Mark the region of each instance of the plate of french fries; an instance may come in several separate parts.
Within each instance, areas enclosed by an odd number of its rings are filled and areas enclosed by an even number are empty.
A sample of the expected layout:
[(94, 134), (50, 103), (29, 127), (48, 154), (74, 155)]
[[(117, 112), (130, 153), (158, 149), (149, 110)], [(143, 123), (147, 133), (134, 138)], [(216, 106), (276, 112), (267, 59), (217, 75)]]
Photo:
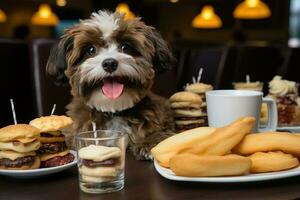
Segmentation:
[(160, 175), (170, 180), (200, 182), (245, 182), (262, 181), (278, 179), (296, 176), (300, 175), (300, 168), (299, 164), (300, 152), (300, 135), (286, 132), (276, 132), (250, 133), (255, 123), (255, 118), (251, 117), (244, 117), (222, 128), (202, 127), (189, 130), (170, 137), (164, 140), (154, 147), (151, 151), (154, 161), (155, 168)]

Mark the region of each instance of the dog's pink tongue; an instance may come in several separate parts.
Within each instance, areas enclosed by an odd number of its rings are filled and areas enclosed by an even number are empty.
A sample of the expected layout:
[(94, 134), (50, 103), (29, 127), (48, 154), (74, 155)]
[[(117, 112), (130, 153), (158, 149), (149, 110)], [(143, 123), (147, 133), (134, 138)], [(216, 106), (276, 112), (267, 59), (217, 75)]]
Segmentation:
[(115, 99), (119, 97), (122, 93), (124, 89), (124, 85), (118, 82), (113, 79), (108, 79), (104, 80), (104, 85), (102, 86), (102, 90), (105, 96), (110, 99)]

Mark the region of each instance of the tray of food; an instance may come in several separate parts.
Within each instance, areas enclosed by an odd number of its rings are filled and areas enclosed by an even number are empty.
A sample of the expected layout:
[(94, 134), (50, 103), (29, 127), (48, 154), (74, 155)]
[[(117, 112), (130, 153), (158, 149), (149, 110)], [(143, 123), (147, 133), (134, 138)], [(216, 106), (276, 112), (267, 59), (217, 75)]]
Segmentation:
[(152, 149), (151, 152), (154, 158), (154, 164), (155, 168), (159, 174), (168, 179), (178, 181), (207, 182), (244, 182), (263, 181), (290, 177), (300, 175), (300, 170), (298, 158), (300, 154), (300, 136), (285, 132), (270, 132), (250, 134), (255, 121), (254, 117), (244, 117), (222, 128), (202, 127), (189, 130), (165, 139)]
[(4, 175), (16, 177), (33, 177), (51, 174), (64, 170), (76, 165), (77, 161), (76, 152), (68, 149), (65, 142), (65, 137), (62, 133), (62, 129), (63, 129), (72, 124), (72, 121), (69, 117), (52, 115), (49, 116), (38, 118), (31, 121), (30, 124), (17, 124), (4, 127), (0, 129), (0, 175)]

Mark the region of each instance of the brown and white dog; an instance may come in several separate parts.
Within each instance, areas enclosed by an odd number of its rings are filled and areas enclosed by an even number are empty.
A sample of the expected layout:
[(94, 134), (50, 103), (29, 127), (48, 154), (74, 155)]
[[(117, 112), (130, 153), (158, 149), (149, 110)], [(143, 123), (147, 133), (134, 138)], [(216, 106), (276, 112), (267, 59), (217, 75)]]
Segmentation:
[(83, 20), (66, 31), (57, 46), (53, 48), (47, 64), (47, 70), (49, 74), (55, 77), (58, 82), (68, 81), (71, 86), (72, 101), (67, 107), (69, 116), (74, 120), (73, 133), (90, 130), (92, 122), (96, 123), (97, 129), (119, 130), (128, 134), (130, 149), (137, 159), (149, 159), (150, 148), (173, 132), (173, 120), (172, 113), (167, 100), (154, 94), (150, 90), (156, 74), (164, 71), (170, 67), (173, 57), (166, 43), (154, 28), (146, 25), (138, 18), (125, 21), (122, 14), (105, 11), (100, 11), (91, 15), (90, 19)]

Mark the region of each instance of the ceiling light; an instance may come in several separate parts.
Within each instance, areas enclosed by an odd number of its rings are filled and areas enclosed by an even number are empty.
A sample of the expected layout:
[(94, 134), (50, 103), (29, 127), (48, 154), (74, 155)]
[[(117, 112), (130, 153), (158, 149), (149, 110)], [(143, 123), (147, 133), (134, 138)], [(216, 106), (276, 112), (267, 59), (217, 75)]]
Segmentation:
[(194, 18), (192, 22), (192, 26), (195, 28), (205, 28), (210, 29), (215, 28), (219, 28), (222, 26), (222, 22), (219, 16), (216, 15), (212, 6), (208, 5), (207, 5), (205, 6), (204, 6), (199, 14)]
[(237, 6), (234, 11), (233, 15), (235, 18), (242, 19), (258, 19), (267, 18), (271, 16), (271, 12), (269, 8), (265, 3), (260, 0), (245, 0)]

